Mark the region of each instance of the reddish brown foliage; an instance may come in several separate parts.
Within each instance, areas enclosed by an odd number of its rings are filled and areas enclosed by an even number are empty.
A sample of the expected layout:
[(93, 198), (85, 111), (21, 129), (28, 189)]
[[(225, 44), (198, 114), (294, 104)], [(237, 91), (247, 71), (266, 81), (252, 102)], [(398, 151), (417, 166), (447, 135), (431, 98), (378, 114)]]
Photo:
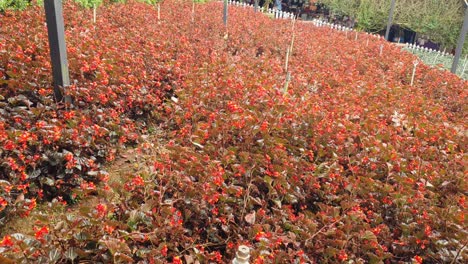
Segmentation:
[[(246, 9), (230, 7), (229, 38), (225, 36), (220, 3), (197, 5), (194, 23), (190, 18), (191, 4), (166, 2), (162, 6), (162, 21), (157, 21), (156, 11), (144, 4), (112, 5), (100, 8), (97, 25), (91, 24), (91, 13), (67, 4), (65, 10), (71, 74), (75, 83), (70, 91), (76, 100), (71, 108), (56, 106), (51, 98), (50, 75), (42, 10), (34, 9), (2, 17), (1, 34), (12, 37), (0, 39), (0, 69), (2, 90), (0, 135), (3, 181), (1, 209), (27, 211), (36, 203), (31, 199), (17, 200), (18, 193), (46, 191), (49, 196), (62, 194), (63, 188), (80, 185), (73, 193), (80, 196), (96, 192), (105, 198), (91, 207), (83, 207), (78, 215), (63, 218), (58, 227), (46, 222), (37, 227), (41, 237), (13, 234), (4, 237), (1, 249), (11, 256), (47, 261), (80, 260), (153, 263), (171, 262), (227, 262), (233, 257), (236, 245), (245, 244), (253, 248), (253, 263), (333, 263), (350, 260), (369, 263), (408, 261), (431, 263), (452, 260), (466, 242), (465, 219), (466, 177), (466, 83), (453, 75), (423, 66), (417, 69), (415, 86), (409, 85), (414, 57), (387, 43), (362, 34), (358, 42), (342, 33), (297, 23), (295, 45), (289, 64), (292, 78), (287, 94), (283, 92), (285, 74), (283, 67), (292, 32), (290, 21), (272, 20)], [(111, 160), (119, 144), (134, 141), (149, 122), (157, 122), (166, 132), (166, 152), (156, 154), (146, 173), (135, 175), (111, 198), (106, 185), (96, 187), (92, 182), (101, 176), (98, 165), (106, 159)], [(14, 255), (20, 246), (28, 248), (23, 256)], [(174, 95), (179, 99), (173, 101), (163, 99)], [(385, 55), (378, 55), (383, 44)], [(463, 253), (457, 259), (467, 258)]]

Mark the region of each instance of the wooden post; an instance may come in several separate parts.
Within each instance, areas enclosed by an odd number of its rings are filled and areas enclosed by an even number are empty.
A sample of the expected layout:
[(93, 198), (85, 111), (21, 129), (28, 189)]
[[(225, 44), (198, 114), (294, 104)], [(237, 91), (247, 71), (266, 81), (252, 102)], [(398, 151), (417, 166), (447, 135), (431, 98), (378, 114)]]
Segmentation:
[(397, 0), (392, 0), (391, 5), (390, 11), (389, 13), (389, 17), (386, 30), (385, 37), (386, 40), (389, 41), (389, 35), (390, 31), (393, 21), (393, 15), (395, 7), (396, 1)]
[[(49, 44), (53, 76), (54, 94), (57, 101), (61, 101), (63, 98), (63, 94), (61, 88), (64, 88), (70, 85), (67, 57), (65, 38), (63, 17), (61, 0), (44, 0), (44, 5), (47, 25)], [(71, 100), (65, 98), (67, 103)]]
[(461, 32), (458, 40), (454, 59), (452, 64), (451, 71), (452, 73), (456, 74), (456, 72), (458, 65), (462, 52), (466, 35), (468, 30), (468, 6), (466, 6), (465, 9), (465, 13), (464, 20)]

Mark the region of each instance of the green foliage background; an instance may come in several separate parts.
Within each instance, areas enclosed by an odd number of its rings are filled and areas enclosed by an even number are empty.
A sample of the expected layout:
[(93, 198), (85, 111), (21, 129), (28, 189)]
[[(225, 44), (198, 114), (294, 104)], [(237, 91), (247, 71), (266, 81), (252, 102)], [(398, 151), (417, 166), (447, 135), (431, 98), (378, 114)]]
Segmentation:
[[(396, 6), (394, 19), (394, 23), (402, 27), (427, 36), (432, 40), (446, 47), (454, 47), (458, 39), (463, 21), (465, 6), (464, 0), (396, 0)], [(341, 15), (346, 15), (357, 19), (357, 28), (369, 32), (375, 32), (384, 29), (386, 26), (391, 0), (320, 0), (320, 2), (327, 6), (333, 13)], [(468, 53), (468, 43), (465, 43), (464, 51)]]
[(0, 0), (0, 12), (11, 9), (19, 10), (23, 10), (25, 8), (29, 5), (31, 1), (29, 0)]

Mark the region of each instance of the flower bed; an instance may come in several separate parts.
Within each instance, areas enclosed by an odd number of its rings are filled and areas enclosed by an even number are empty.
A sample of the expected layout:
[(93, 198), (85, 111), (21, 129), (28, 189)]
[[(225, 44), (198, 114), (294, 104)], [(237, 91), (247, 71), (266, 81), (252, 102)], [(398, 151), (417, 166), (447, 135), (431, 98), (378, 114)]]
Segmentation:
[[(237, 245), (246, 244), (252, 248), (252, 263), (334, 263), (354, 260), (358, 263), (386, 261), (444, 262), (464, 258), (466, 177), (466, 81), (423, 65), (417, 68), (415, 86), (410, 86), (413, 57), (388, 43), (361, 34), (358, 43), (354, 36), (307, 24), (296, 24), (294, 46), (288, 62), (292, 79), (285, 93), (285, 59), (292, 35), (292, 21), (270, 19), (249, 9), (229, 7), (228, 35), (223, 27), (221, 3), (196, 4), (193, 23), (191, 3), (175, 1), (162, 3), (160, 22), (155, 8), (141, 3), (115, 4), (99, 9), (97, 23), (92, 25), (92, 13), (67, 3), (64, 11), (72, 87), (73, 105), (55, 104), (52, 95), (43, 10), (33, 9), (1, 17), (1, 34), (11, 38), (0, 38), (1, 107), (0, 111), (1, 202), (4, 215), (27, 214), (35, 207), (36, 199), (61, 198), (68, 203), (87, 197), (96, 197), (91, 204), (76, 206), (74, 213), (40, 220), (32, 233), (5, 234), (0, 249), (6, 257), (47, 262), (90, 260), (94, 262), (187, 263), (227, 262), (232, 259)], [(165, 151), (150, 150), (146, 168), (119, 184), (106, 184), (115, 176), (100, 169), (102, 162), (113, 160), (119, 148), (139, 141), (139, 136), (150, 132), (148, 124), (158, 125), (164, 132), (159, 147)]]

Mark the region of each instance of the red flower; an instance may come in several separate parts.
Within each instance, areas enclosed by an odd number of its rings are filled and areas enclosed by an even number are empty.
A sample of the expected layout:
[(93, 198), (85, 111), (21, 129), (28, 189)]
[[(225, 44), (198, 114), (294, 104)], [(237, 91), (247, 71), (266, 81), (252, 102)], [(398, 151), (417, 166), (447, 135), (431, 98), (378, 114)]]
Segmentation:
[(144, 186), (145, 184), (143, 178), (141, 176), (137, 176), (133, 178), (132, 181), (133, 185), (138, 186)]
[(425, 232), (426, 236), (430, 236), (432, 232), (432, 230), (430, 226), (428, 225), (426, 225), (425, 228)]
[(4, 149), (10, 151), (15, 149), (16, 147), (14, 143), (10, 140), (9, 140), (5, 142), (4, 145)]
[(256, 234), (254, 239), (257, 241), (260, 241), (264, 239), (267, 239), (272, 236), (271, 235), (270, 233), (266, 233), (262, 231), (258, 231), (260, 232), (256, 232), (258, 233)]
[(64, 155), (64, 159), (67, 161), (69, 161), (73, 160), (73, 154), (69, 152)]
[(104, 231), (109, 234), (111, 234), (115, 229), (115, 227), (114, 226), (106, 225), (104, 227)]
[(42, 227), (41, 229), (37, 230), (35, 234), (35, 238), (38, 240), (43, 240), (44, 236), (49, 233), (49, 230), (47, 226)]
[(10, 247), (14, 245), (12, 240), (11, 237), (12, 236), (6, 235), (0, 242), (0, 247)]
[(97, 205), (96, 204), (96, 208), (98, 217), (104, 217), (106, 215), (107, 211), (107, 206), (105, 204), (101, 204), (101, 203)]
[(4, 198), (0, 197), (0, 213), (8, 204), (8, 203)]
[(414, 257), (414, 262), (418, 264), (422, 264), (423, 262), (423, 258), (417, 255)]
[(66, 113), (65, 111), (63, 115), (65, 120), (67, 120), (71, 119), (75, 116), (75, 112), (73, 111), (67, 111)]
[(458, 202), (461, 207), (465, 208), (465, 203), (466, 197), (465, 196), (461, 196), (458, 201)]
[(182, 259), (181, 261), (180, 257), (176, 256), (173, 258), (172, 264), (182, 264)]
[(257, 257), (254, 261), (254, 264), (263, 264), (264, 262), (264, 258), (266, 257), (262, 256)]
[(343, 250), (341, 250), (338, 256), (338, 260), (342, 261), (346, 261), (348, 258), (348, 257), (347, 253)]
[(167, 245), (164, 245), (161, 249), (161, 253), (165, 258), (167, 255), (168, 249)]

